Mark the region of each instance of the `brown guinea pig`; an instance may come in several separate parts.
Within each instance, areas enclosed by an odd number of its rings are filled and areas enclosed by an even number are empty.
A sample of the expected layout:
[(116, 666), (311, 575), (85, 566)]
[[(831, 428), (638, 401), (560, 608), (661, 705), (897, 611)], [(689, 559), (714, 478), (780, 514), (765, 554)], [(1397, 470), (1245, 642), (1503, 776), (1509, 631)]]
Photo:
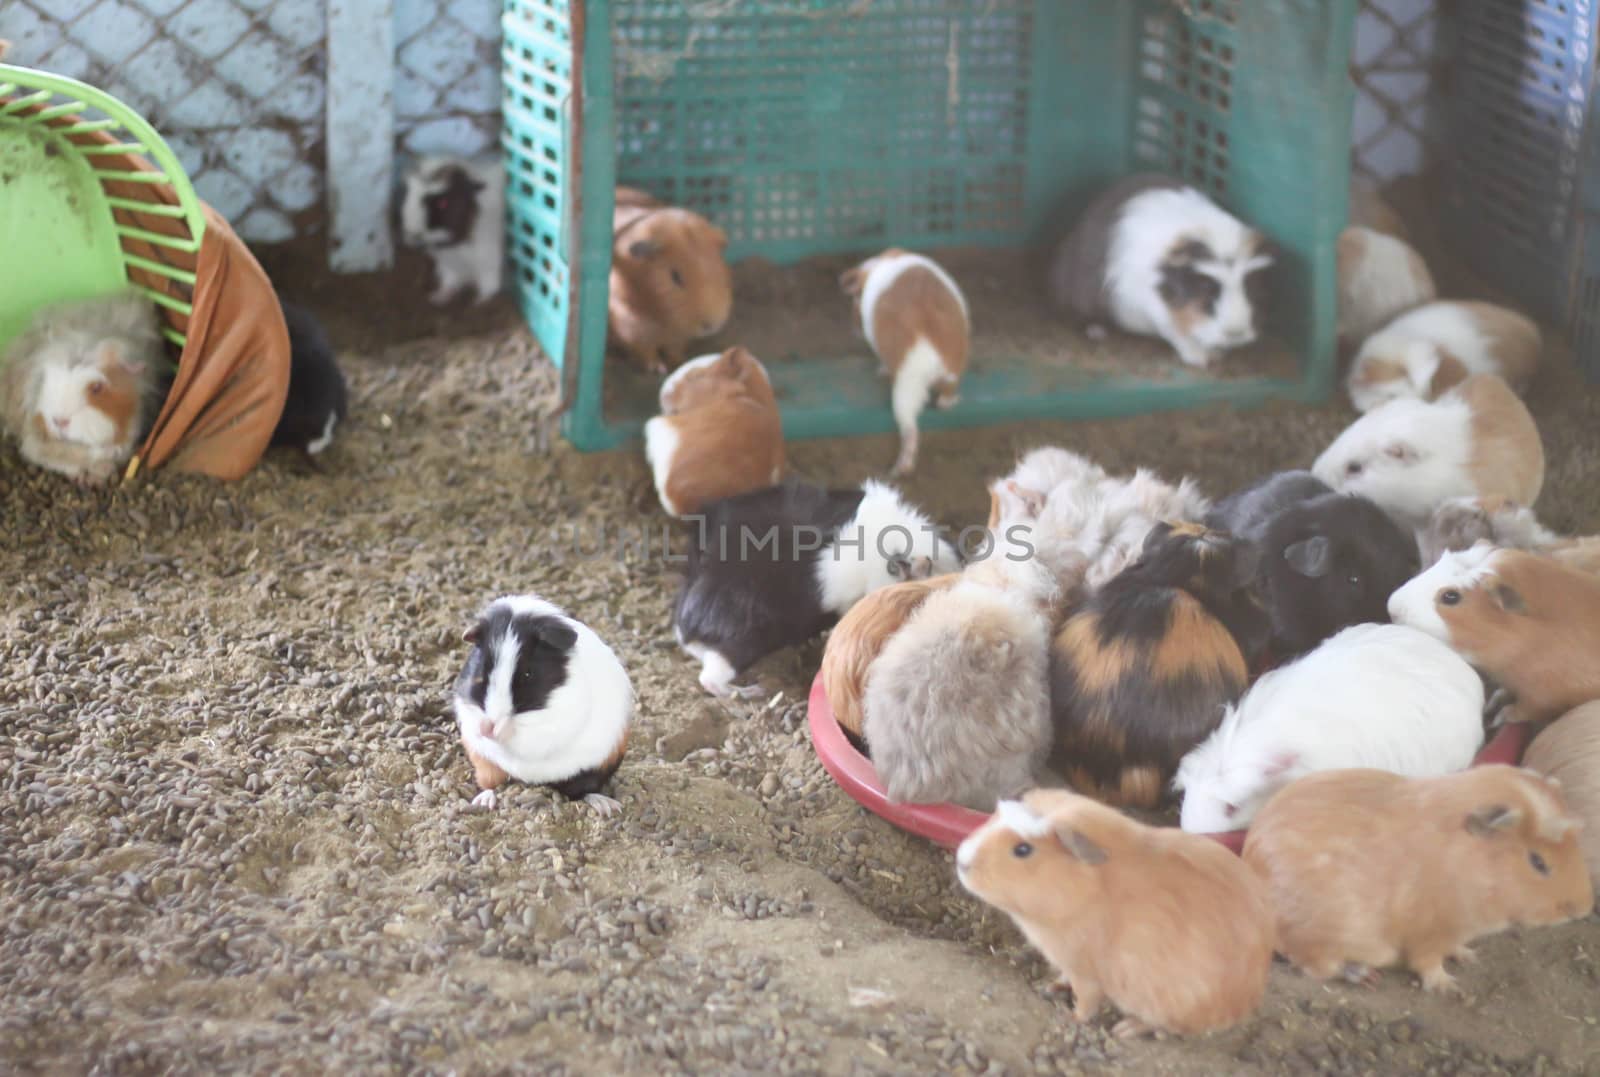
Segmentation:
[(1359, 979), (1403, 961), (1430, 991), (1456, 988), (1444, 961), (1468, 956), (1470, 942), (1515, 924), (1545, 926), (1588, 914), (1595, 898), (1578, 842), (1578, 821), (1569, 813), (1556, 783), (1526, 770), (1496, 764), (1432, 778), (1406, 778), (1384, 771), (1363, 769), (1324, 771), (1299, 779), (1273, 796), (1252, 821), (1243, 851), (1244, 860), (1266, 881), (1277, 916), (1279, 950), (1294, 964), (1320, 980), (1342, 974)]
[(1195, 524), (1160, 524), (1148, 534), (1140, 559), (1106, 583), (1056, 633), (1050, 650), (1050, 691), (1056, 742), (1051, 762), (1077, 790), (1112, 804), (1151, 809), (1162, 803), (1181, 759), (1217, 727), (1227, 706), (1245, 693), (1250, 662), (1265, 643), (1270, 627), (1253, 585), (1255, 568), (1249, 546), (1230, 536)]
[(1059, 987), (1070, 987), (1075, 996), (1074, 1018), (1091, 1021), (1106, 997), (1126, 1015), (1113, 1031), (1119, 1038), (1153, 1030), (1192, 1035), (1231, 1027), (1251, 1015), (1263, 997), (1274, 945), (1272, 910), (1263, 883), (1219, 842), (1171, 828), (1147, 827), (1089, 799), (1063, 790), (1034, 790), (1017, 801), (1001, 801), (994, 816), (961, 844), (957, 856), (958, 875), (965, 889), (1009, 915), (1025, 936), (1060, 971)]
[(663, 373), (683, 362), (690, 341), (715, 334), (726, 325), (732, 309), (732, 280), (724, 255), (727, 239), (725, 232), (691, 210), (665, 206), (646, 193), (628, 188), (617, 188), (614, 215), (614, 235), (608, 301), (610, 337), (624, 352), (648, 370)]
[(1539, 733), (1527, 749), (1523, 765), (1560, 782), (1563, 796), (1568, 806), (1583, 822), (1579, 837), (1592, 882), (1600, 888), (1600, 700), (1573, 709)]
[(945, 589), (961, 579), (960, 573), (948, 573), (937, 577), (906, 580), (871, 592), (850, 608), (829, 636), (821, 664), (821, 676), (834, 718), (859, 749), (866, 747), (862, 731), (862, 709), (868, 671), (887, 641), (904, 625), (931, 594)]
[(1500, 712), (1503, 721), (1543, 721), (1600, 696), (1600, 579), (1534, 552), (1500, 549), (1481, 542), (1467, 550), (1450, 553), (1396, 591), (1387, 604), (1391, 620), (1426, 632), (1442, 640), (1515, 699)]
[(698, 513), (706, 503), (777, 484), (786, 472), (781, 415), (766, 369), (748, 350), (738, 346), (719, 354), (701, 356), (678, 368), (664, 382), (660, 391), (661, 415), (648, 420), (644, 429), (645, 449), (663, 509), (676, 519)]

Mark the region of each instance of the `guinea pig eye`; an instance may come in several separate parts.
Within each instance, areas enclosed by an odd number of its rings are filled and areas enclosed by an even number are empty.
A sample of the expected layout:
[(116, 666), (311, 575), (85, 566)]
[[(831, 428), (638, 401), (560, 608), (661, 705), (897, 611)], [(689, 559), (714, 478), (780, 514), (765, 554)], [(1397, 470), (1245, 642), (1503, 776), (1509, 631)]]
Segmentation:
[(1459, 590), (1452, 588), (1448, 588), (1440, 591), (1437, 596), (1437, 600), (1440, 605), (1447, 606), (1454, 606), (1459, 604), (1462, 599), (1462, 595)]
[(686, 285), (681, 274), (676, 268), (670, 270), (671, 279), (677, 287), (682, 288)]
[(1360, 575), (1356, 574), (1353, 574), (1347, 577), (1347, 582), (1352, 587), (1359, 587), (1362, 581)]
[(1033, 847), (1030, 843), (1024, 842), (1019, 842), (1013, 848), (1013, 854), (1018, 858), (1025, 858), (1031, 855), (1033, 851)]
[(87, 391), (90, 396), (97, 396), (101, 394), (107, 386), (103, 380), (97, 379), (88, 383)]
[(1550, 870), (1549, 866), (1540, 853), (1535, 851), (1529, 853), (1529, 861), (1532, 867), (1540, 874), (1546, 876), (1550, 875)]
[(1231, 819), (1237, 814), (1237, 805), (1229, 803), (1223, 804), (1223, 812), (1226, 817)]
[(1361, 474), (1364, 466), (1358, 461), (1351, 461), (1346, 466), (1346, 474), (1350, 476), (1355, 476)]

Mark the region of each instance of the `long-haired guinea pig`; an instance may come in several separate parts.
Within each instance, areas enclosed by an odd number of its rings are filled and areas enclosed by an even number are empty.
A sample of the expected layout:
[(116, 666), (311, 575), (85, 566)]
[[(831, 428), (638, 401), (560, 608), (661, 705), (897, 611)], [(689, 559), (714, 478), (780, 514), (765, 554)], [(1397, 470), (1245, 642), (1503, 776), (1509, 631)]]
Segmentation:
[(1555, 721), (1536, 736), (1524, 755), (1523, 765), (1558, 781), (1569, 808), (1582, 822), (1579, 838), (1592, 882), (1600, 888), (1600, 700), (1579, 706)]
[(905, 503), (895, 489), (872, 480), (855, 489), (831, 490), (788, 480), (780, 485), (717, 501), (705, 507), (690, 539), (685, 576), (674, 604), (672, 621), (678, 643), (702, 664), (700, 683), (709, 692), (720, 697), (757, 695), (760, 686), (735, 686), (734, 679), (765, 655), (819, 635), (867, 593), (900, 580), (929, 577), (959, 569), (960, 556), (924, 514)]
[(286, 401), (270, 443), (295, 447), (313, 456), (325, 450), (332, 442), (337, 425), (345, 419), (348, 411), (348, 391), (344, 377), (337, 364), (333, 349), (317, 319), (307, 309), (291, 303), (283, 303), (282, 308), (288, 330), (291, 355), (290, 377)]
[[(1097, 484), (1109, 477), (1103, 468), (1081, 455), (1062, 448), (1049, 446), (1033, 449), (1021, 457), (1010, 474), (990, 484), (991, 506), (987, 527), (994, 532), (1000, 528), (1002, 515), (1037, 517), (1042, 510), (1047, 495), (1058, 486), (1069, 483), (1084, 485)], [(1011, 498), (1012, 510), (1007, 512), (1006, 495)], [(1016, 511), (1020, 506), (1026, 513)]]
[(1516, 393), (1525, 392), (1539, 364), (1542, 345), (1541, 332), (1533, 321), (1510, 309), (1479, 301), (1431, 302), (1403, 314), (1368, 337), (1359, 349), (1346, 381), (1353, 406), (1363, 413), (1396, 398), (1415, 397), (1431, 401), (1476, 373), (1501, 377)]
[(1196, 1035), (1233, 1026), (1252, 1014), (1263, 998), (1275, 943), (1272, 911), (1264, 884), (1239, 859), (1215, 841), (1168, 828), (1148, 827), (1092, 800), (1061, 790), (1036, 790), (1017, 801), (1002, 801), (994, 817), (967, 838), (957, 850), (957, 871), (963, 887), (1005, 913), (1060, 973), (1056, 986), (1073, 991), (1075, 1020), (1092, 1021), (1107, 998), (1125, 1015), (1113, 1032), (1121, 1038), (1152, 1030)]
[(549, 786), (569, 800), (582, 800), (604, 817), (621, 807), (603, 791), (622, 760), (635, 707), (631, 681), (616, 654), (587, 626), (567, 615), (562, 609), (532, 594), (496, 598), (463, 635), (472, 648), (455, 686), (454, 707), (461, 738), (481, 791), (472, 803), (491, 809), (496, 805), (496, 790), (508, 776), (527, 783)]
[(1542, 486), (1546, 459), (1536, 424), (1522, 401), (1499, 377), (1477, 374), (1431, 402), (1415, 398), (1400, 398), (1375, 408), (1348, 426), (1314, 462), (1313, 473), (1339, 491), (1368, 497), (1408, 530), (1422, 528), (1440, 502), (1459, 496), (1504, 497), (1532, 506)]
[(405, 172), (400, 215), (402, 238), (406, 245), (428, 252), (434, 268), (436, 286), (429, 299), (436, 305), (447, 303), (469, 286), (480, 304), (502, 291), (505, 222), (504, 167), (497, 157), (472, 160), (445, 156), (428, 156), (415, 161)]
[(1159, 525), (1149, 534), (1142, 557), (1101, 588), (1056, 633), (1050, 649), (1050, 692), (1055, 741), (1052, 763), (1078, 791), (1115, 805), (1152, 809), (1162, 801), (1179, 761), (1217, 726), (1226, 707), (1246, 691), (1251, 657), (1266, 639), (1266, 617), (1252, 588), (1256, 567), (1246, 545), (1233, 537), (1194, 525)]
[(129, 458), (152, 415), (165, 354), (156, 308), (141, 293), (130, 290), (111, 295), (56, 304), (37, 311), (29, 325), (0, 356), (0, 427), (17, 440), (24, 460), (87, 485), (111, 481)]
[(932, 394), (936, 407), (949, 408), (958, 401), (958, 386), (968, 360), (970, 321), (966, 299), (948, 272), (927, 256), (891, 248), (846, 271), (839, 280), (846, 294), (853, 299), (858, 323), (892, 381), (892, 408), (900, 436), (900, 450), (892, 473), (902, 475), (913, 471), (918, 453), (918, 418)]
[(1505, 498), (1464, 497), (1451, 499), (1440, 504), (1426, 526), (1417, 536), (1422, 566), (1432, 566), (1445, 553), (1467, 550), (1482, 540), (1498, 547), (1531, 550), (1545, 555), (1569, 567), (1600, 576), (1600, 536), (1563, 536), (1543, 526), (1530, 508)]
[(694, 514), (710, 502), (774, 485), (785, 476), (785, 458), (781, 414), (767, 372), (759, 360), (745, 348), (736, 347), (719, 354), (705, 355), (680, 366), (661, 384), (660, 415), (649, 420), (644, 428), (645, 450), (661, 505), (675, 519)]
[(906, 580), (871, 592), (858, 601), (840, 620), (830, 634), (824, 651), (820, 673), (834, 719), (859, 748), (866, 749), (863, 731), (863, 704), (867, 677), (872, 665), (890, 638), (901, 629), (930, 596), (955, 584), (962, 577), (955, 572), (927, 579)]
[(612, 264), (609, 282), (609, 335), (622, 351), (647, 370), (662, 373), (681, 364), (691, 341), (716, 334), (725, 326), (731, 314), (733, 301), (732, 277), (723, 255), (728, 241), (724, 231), (692, 210), (664, 205), (645, 192), (619, 186), (614, 206)]
[(1057, 306), (1091, 328), (1110, 322), (1125, 331), (1165, 339), (1185, 364), (1207, 368), (1224, 352), (1255, 342), (1263, 309), (1265, 279), (1276, 258), (1264, 237), (1213, 203), (1207, 196), (1169, 176), (1143, 172), (1118, 181), (1093, 201), (1053, 256), (1049, 278), (1050, 297)]
[(1336, 247), (1338, 294), (1337, 333), (1345, 346), (1354, 346), (1402, 314), (1434, 299), (1437, 293), (1434, 280), (1423, 258), (1406, 242), (1366, 227), (1352, 226), (1341, 232)]
[(1299, 656), (1349, 625), (1386, 621), (1388, 596), (1418, 571), (1417, 546), (1379, 507), (1364, 498), (1334, 492), (1307, 471), (1280, 472), (1219, 503), (1207, 522), (1251, 540), (1258, 558), (1260, 594), (1271, 622), (1271, 653), (1276, 662)]
[(1348, 627), (1305, 656), (1263, 675), (1227, 713), (1214, 733), (1185, 757), (1179, 766), (1173, 787), (1184, 794), (1180, 819), (1182, 829), (1198, 832), (1228, 832), (1248, 825), (1266, 798), (1296, 778), (1316, 771), (1369, 766), (1410, 776), (1428, 776), (1458, 771), (1471, 763), (1483, 740), (1483, 680), (1459, 655), (1427, 634), (1400, 625), (1366, 625)]
[(1051, 744), (1047, 672), (1049, 634), (1059, 590), (1050, 571), (1035, 559), (1000, 555), (973, 562), (953, 585), (930, 595), (885, 645), (866, 675), (861, 728), (889, 800), (896, 803), (954, 802), (987, 812), (999, 798), (1015, 795), (1036, 783)]
[(1514, 697), (1515, 703), (1500, 712), (1503, 721), (1537, 721), (1552, 718), (1581, 703), (1600, 698), (1600, 578), (1529, 551), (1499, 549), (1481, 542), (1467, 550), (1448, 554), (1395, 592), (1388, 605), (1392, 619), (1443, 641)]
[(1279, 950), (1294, 964), (1317, 979), (1370, 977), (1378, 969), (1403, 963), (1431, 990), (1452, 990), (1457, 985), (1444, 967), (1448, 958), (1468, 959), (1470, 942), (1514, 925), (1550, 925), (1586, 915), (1593, 907), (1594, 893), (1578, 841), (1578, 822), (1569, 812), (1556, 783), (1527, 770), (1497, 764), (1436, 777), (1408, 778), (1372, 769), (1341, 770), (1305, 777), (1277, 793), (1258, 814), (1246, 838), (1243, 859), (1267, 884), (1276, 913)]

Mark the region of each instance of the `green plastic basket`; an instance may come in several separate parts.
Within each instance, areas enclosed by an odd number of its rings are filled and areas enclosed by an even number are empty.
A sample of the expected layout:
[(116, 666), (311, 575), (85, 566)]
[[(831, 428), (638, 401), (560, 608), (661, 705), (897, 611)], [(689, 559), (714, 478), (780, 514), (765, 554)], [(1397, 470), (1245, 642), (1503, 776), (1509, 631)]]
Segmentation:
[[(195, 274), (123, 248), (125, 239), (184, 254), (198, 252), (204, 233), (204, 212), (182, 165), (154, 128), (134, 111), (110, 95), (78, 81), (25, 68), (0, 64), (0, 248), (9, 271), (0, 294), (0, 350), (25, 327), (34, 311), (44, 304), (111, 293), (134, 283), (157, 304), (186, 318), (192, 311), (190, 303), (139, 283), (135, 270), (176, 282), (181, 296), (192, 296)], [(106, 183), (165, 185), (176, 194), (176, 206), (109, 194)], [(182, 221), (181, 235), (162, 235), (124, 222), (118, 210)], [(108, 159), (125, 155), (140, 156), (155, 169), (148, 172), (109, 167)], [(184, 334), (169, 327), (166, 335), (181, 351)], [(91, 135), (110, 135), (106, 143)]]
[[(699, 0), (504, 0), (503, 141), (508, 172), (509, 236), (518, 300), (534, 332), (563, 373), (565, 434), (582, 451), (608, 448), (634, 435), (654, 408), (653, 395), (636, 393), (609, 412), (604, 405), (606, 313), (614, 185), (621, 181), (705, 213), (729, 233), (729, 260), (757, 254), (782, 264), (821, 253), (870, 253), (892, 244), (930, 251), (949, 246), (1022, 247), (1035, 240), (1067, 196), (1083, 202), (1108, 181), (1134, 170), (1159, 169), (1191, 181), (1280, 242), (1288, 268), (1281, 330), (1300, 360), (1296, 377), (1215, 380), (1177, 367), (1160, 380), (1090, 374), (1002, 355), (974, 354), (957, 407), (923, 415), (932, 429), (1041, 417), (1097, 417), (1281, 396), (1319, 401), (1332, 387), (1335, 361), (1335, 243), (1346, 217), (1353, 87), (1347, 76), (1356, 0)], [(770, 364), (789, 439), (892, 431), (886, 386), (868, 362), (816, 354)]]

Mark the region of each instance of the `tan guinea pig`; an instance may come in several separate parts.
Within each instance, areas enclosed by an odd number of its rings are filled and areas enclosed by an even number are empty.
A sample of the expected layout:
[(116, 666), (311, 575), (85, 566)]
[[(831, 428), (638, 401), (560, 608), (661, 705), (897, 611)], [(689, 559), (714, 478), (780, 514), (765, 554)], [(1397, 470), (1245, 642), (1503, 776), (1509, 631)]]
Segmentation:
[(1481, 542), (1468, 550), (1450, 553), (1396, 591), (1387, 604), (1393, 622), (1410, 626), (1442, 640), (1481, 672), (1501, 685), (1516, 701), (1500, 711), (1504, 721), (1543, 721), (1600, 696), (1600, 579), (1535, 552), (1500, 549)]
[(1523, 762), (1524, 766), (1560, 781), (1566, 804), (1582, 822), (1579, 838), (1592, 882), (1600, 888), (1600, 700), (1577, 707), (1540, 732), (1526, 751)]
[(1274, 947), (1273, 915), (1263, 883), (1219, 842), (1171, 828), (1148, 827), (1088, 798), (1062, 790), (1034, 790), (1017, 801), (1001, 801), (994, 817), (961, 843), (957, 856), (959, 878), (967, 890), (1006, 913), (1060, 972), (1059, 987), (1070, 987), (1075, 996), (1074, 1018), (1089, 1022), (1107, 998), (1125, 1014), (1113, 1032), (1121, 1038), (1152, 1030), (1195, 1035), (1236, 1025), (1255, 1011), (1263, 996)]
[(731, 275), (724, 256), (727, 240), (725, 232), (703, 217), (687, 209), (666, 206), (644, 192), (624, 187), (617, 189), (613, 224), (614, 232), (608, 303), (610, 339), (647, 370), (662, 373), (683, 363), (689, 342), (720, 332), (730, 317), (733, 299)]
[(1374, 970), (1404, 962), (1430, 991), (1456, 989), (1444, 961), (1469, 956), (1468, 943), (1512, 925), (1548, 925), (1586, 915), (1593, 907), (1594, 891), (1578, 845), (1577, 820), (1569, 813), (1556, 784), (1528, 770), (1501, 765), (1477, 767), (1439, 777), (1409, 778), (1369, 769), (1327, 771), (1304, 777), (1277, 793), (1251, 821), (1243, 858), (1266, 882), (1277, 914), (1280, 951), (1314, 978), (1370, 978)]
[(837, 723), (859, 744), (863, 744), (862, 709), (868, 671), (887, 641), (908, 621), (930, 595), (947, 588), (962, 578), (960, 573), (948, 573), (934, 578), (909, 579), (871, 592), (851, 607), (830, 634), (821, 664), (821, 674), (831, 710)]
[[(1517, 393), (1525, 392), (1539, 366), (1544, 341), (1536, 323), (1514, 310), (1479, 301), (1441, 301), (1415, 306), (1367, 336), (1355, 358), (1346, 382), (1353, 406), (1363, 413), (1396, 398), (1415, 397), (1431, 401), (1476, 373), (1498, 376)], [(1388, 296), (1398, 299), (1400, 284), (1373, 281)]]
[(766, 369), (750, 351), (738, 346), (721, 353), (699, 357), (677, 369), (664, 382), (660, 391), (661, 415), (650, 419), (644, 427), (645, 449), (662, 507), (674, 519), (695, 514), (712, 501), (774, 485), (784, 477), (785, 459), (781, 415)]

